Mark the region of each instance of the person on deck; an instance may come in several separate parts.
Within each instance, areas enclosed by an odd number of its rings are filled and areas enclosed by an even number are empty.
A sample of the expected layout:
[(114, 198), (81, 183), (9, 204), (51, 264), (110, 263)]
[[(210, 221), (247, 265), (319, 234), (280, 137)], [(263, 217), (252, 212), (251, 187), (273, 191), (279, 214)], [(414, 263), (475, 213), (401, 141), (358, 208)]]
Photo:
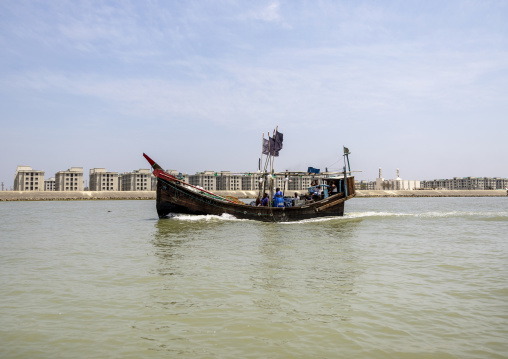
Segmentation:
[(319, 201), (321, 198), (321, 194), (322, 192), (321, 187), (319, 184), (318, 186), (314, 188), (313, 196), (312, 197), (314, 201)]
[(279, 189), (281, 188), (276, 188), (276, 192), (273, 197), (274, 203), (274, 207), (284, 207), (284, 205), (283, 192)]
[(332, 182), (331, 187), (330, 187), (332, 195), (337, 193), (338, 191), (336, 186), (335, 183)]
[(263, 198), (261, 200), (261, 206), (268, 206), (269, 198), (268, 199), (268, 194), (266, 193), (264, 193)]
[(258, 194), (258, 198), (257, 196), (255, 203), (255, 206), (261, 206), (261, 199), (259, 195)]

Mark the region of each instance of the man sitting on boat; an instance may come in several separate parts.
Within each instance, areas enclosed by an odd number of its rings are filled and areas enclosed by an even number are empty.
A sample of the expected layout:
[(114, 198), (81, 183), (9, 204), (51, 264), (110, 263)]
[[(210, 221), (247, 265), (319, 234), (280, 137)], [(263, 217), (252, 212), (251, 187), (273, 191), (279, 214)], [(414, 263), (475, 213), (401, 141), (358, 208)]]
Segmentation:
[(275, 193), (273, 198), (274, 202), (274, 207), (284, 207), (284, 203), (283, 194), (280, 188), (276, 188), (276, 193)]
[(261, 206), (268, 206), (269, 198), (268, 199), (268, 194), (266, 193), (264, 193), (263, 198), (261, 200)]

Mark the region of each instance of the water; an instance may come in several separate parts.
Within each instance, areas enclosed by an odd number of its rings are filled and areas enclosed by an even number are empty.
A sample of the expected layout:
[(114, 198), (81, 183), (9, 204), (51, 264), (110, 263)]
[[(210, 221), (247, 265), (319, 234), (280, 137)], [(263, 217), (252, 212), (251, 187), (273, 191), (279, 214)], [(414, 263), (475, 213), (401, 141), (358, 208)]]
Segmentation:
[(508, 358), (508, 198), (366, 198), (347, 201), (345, 217), (286, 224), (261, 223), (209, 216), (157, 219), (154, 201), (105, 201), (0, 202), (0, 358), (157, 358), (162, 357), (201, 358)]

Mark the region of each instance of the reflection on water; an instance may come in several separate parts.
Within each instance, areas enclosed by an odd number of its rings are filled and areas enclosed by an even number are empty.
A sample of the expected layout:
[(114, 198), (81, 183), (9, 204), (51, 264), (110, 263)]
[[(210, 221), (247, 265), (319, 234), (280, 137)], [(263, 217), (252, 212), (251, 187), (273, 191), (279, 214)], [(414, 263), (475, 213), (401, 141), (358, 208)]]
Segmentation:
[[(358, 267), (358, 260), (362, 255), (354, 247), (355, 230), (362, 219), (329, 219), (316, 222), (294, 223), (286, 225), (249, 221), (212, 219), (204, 218), (159, 220), (155, 225), (156, 231), (152, 241), (158, 261), (157, 274), (171, 276), (164, 284), (164, 301), (157, 295), (154, 300), (179, 318), (184, 314), (187, 319), (203, 315), (204, 310), (211, 319), (210, 325), (217, 331), (220, 322), (229, 322), (233, 327), (246, 321), (269, 323), (298, 323), (302, 321), (321, 323), (350, 320), (351, 302), (356, 294), (355, 281), (361, 271)], [(255, 336), (260, 334), (253, 331), (250, 335)]]

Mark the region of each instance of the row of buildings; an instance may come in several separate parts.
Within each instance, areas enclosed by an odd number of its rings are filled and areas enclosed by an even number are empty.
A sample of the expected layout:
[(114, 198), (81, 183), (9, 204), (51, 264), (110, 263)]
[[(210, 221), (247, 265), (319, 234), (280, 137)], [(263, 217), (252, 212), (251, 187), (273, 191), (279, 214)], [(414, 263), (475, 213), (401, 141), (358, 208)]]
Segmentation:
[(18, 166), (15, 175), (13, 190), (18, 191), (82, 191), (86, 190), (97, 191), (150, 191), (155, 189), (156, 180), (149, 169), (142, 169), (120, 174), (117, 172), (109, 172), (102, 168), (95, 168), (90, 170), (89, 177), (89, 186), (85, 186), (83, 171), (83, 167), (72, 167), (65, 171), (60, 171), (56, 173), (54, 178), (44, 179), (45, 171), (35, 170), (28, 166)]
[(455, 177), (451, 179), (417, 180), (404, 180), (399, 177), (399, 169), (397, 169), (397, 177), (394, 179), (387, 180), (382, 177), (382, 171), (380, 167), (379, 172), (379, 177), (374, 181), (361, 181), (356, 184), (357, 189), (370, 190), (485, 190), (508, 189), (508, 179), (496, 177)]
[(508, 189), (508, 179), (495, 177), (494, 178), (488, 177), (467, 177), (459, 178), (455, 177), (452, 179), (437, 179), (429, 181), (421, 181), (421, 189), (433, 189), (456, 190), (485, 190)]
[[(34, 170), (28, 166), (18, 166), (15, 176), (13, 190), (18, 191), (82, 191), (86, 190), (95, 191), (151, 191), (156, 189), (156, 179), (149, 169), (141, 169), (125, 173), (109, 172), (102, 168), (89, 169), (89, 186), (85, 186), (82, 167), (72, 167), (65, 171), (58, 171), (54, 177), (45, 180), (44, 171)], [(504, 178), (476, 177), (468, 177), (448, 179), (438, 179), (430, 181), (404, 180), (400, 178), (398, 168), (396, 179), (384, 180), (380, 167), (378, 178), (374, 181), (356, 181), (357, 190), (416, 190), (425, 189), (462, 190), (476, 190), (503, 189), (508, 188), (508, 179)], [(200, 172), (193, 175), (182, 174), (170, 169), (169, 173), (192, 185), (201, 187), (206, 190), (211, 191), (223, 190), (228, 191), (243, 191), (258, 190), (263, 180), (259, 173), (247, 173), (240, 174), (227, 171), (216, 172), (210, 171)], [(303, 175), (287, 176), (281, 175), (275, 177), (275, 187), (279, 187), (287, 191), (305, 191), (310, 185), (313, 179), (313, 175)]]
[[(141, 169), (126, 173), (110, 172), (103, 168), (89, 169), (89, 185), (85, 186), (82, 167), (72, 167), (65, 171), (58, 171), (53, 178), (45, 179), (45, 171), (35, 170), (28, 166), (18, 166), (15, 176), (13, 190), (18, 191), (82, 191), (86, 190), (95, 191), (151, 191), (156, 189), (156, 179), (149, 169)], [(192, 185), (201, 187), (206, 190), (211, 191), (221, 190), (228, 191), (241, 191), (258, 190), (263, 180), (259, 173), (253, 173), (239, 174), (228, 171), (215, 172), (211, 171), (200, 172), (193, 175), (182, 174), (170, 169), (169, 173)], [(274, 186), (291, 191), (300, 191), (305, 190), (310, 186), (313, 176), (301, 175), (297, 176), (275, 176)]]

